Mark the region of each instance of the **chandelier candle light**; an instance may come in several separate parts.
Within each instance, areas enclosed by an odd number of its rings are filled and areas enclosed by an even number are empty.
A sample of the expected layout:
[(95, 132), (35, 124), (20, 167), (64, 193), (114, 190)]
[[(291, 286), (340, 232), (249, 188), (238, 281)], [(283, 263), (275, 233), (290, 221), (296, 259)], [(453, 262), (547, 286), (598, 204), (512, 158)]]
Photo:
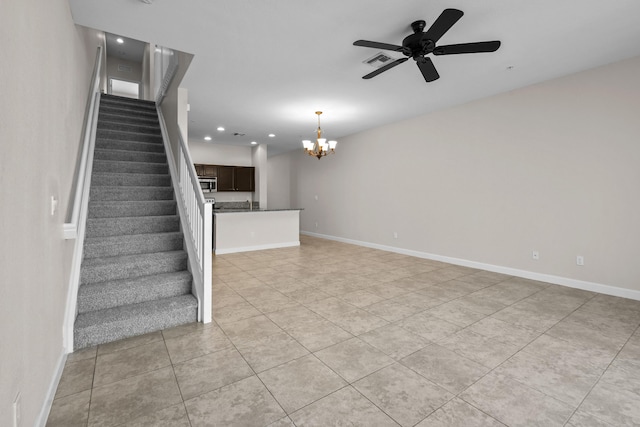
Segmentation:
[(330, 153), (335, 153), (335, 149), (338, 141), (333, 140), (327, 142), (326, 138), (322, 138), (322, 131), (320, 125), (320, 116), (322, 113), (321, 111), (317, 111), (314, 113), (318, 115), (318, 119), (317, 138), (314, 144), (311, 140), (304, 140), (302, 141), (305, 152), (311, 156), (318, 157), (316, 158), (320, 159)]

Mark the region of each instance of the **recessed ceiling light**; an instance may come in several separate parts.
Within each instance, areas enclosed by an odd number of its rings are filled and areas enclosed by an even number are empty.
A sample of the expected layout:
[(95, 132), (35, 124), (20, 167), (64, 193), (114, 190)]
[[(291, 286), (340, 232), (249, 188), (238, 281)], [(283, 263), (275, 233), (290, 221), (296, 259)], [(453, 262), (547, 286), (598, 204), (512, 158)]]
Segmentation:
[(117, 43), (122, 44), (124, 43), (124, 40), (123, 39), (119, 37), (119, 38), (116, 39)]
[(252, 145), (257, 145), (257, 142), (256, 141), (252, 141), (251, 144)]
[(219, 131), (224, 131), (225, 129), (225, 128), (221, 126), (216, 129)]
[(276, 136), (276, 135), (272, 133), (268, 135), (268, 136), (272, 138)]
[(204, 140), (209, 141), (213, 140), (212, 139), (210, 136), (206, 136), (205, 135)]

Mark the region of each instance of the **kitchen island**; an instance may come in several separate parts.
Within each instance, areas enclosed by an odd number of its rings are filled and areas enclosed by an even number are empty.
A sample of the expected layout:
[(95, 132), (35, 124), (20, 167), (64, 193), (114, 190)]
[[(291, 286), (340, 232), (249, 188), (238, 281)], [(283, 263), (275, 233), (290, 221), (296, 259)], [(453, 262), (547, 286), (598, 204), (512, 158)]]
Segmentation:
[(214, 251), (216, 255), (259, 250), (298, 246), (300, 245), (299, 234), (299, 219), (300, 209), (214, 209)]

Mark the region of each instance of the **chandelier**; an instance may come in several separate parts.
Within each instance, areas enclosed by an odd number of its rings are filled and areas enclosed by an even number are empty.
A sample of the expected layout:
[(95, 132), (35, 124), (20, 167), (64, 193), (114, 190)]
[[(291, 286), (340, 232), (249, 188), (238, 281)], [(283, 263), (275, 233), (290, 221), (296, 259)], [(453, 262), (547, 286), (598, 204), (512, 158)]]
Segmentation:
[(305, 151), (308, 155), (316, 157), (320, 159), (330, 153), (335, 153), (335, 149), (338, 142), (334, 140), (330, 141), (327, 141), (326, 138), (322, 138), (322, 131), (320, 125), (320, 116), (322, 113), (321, 111), (317, 111), (314, 113), (318, 115), (318, 120), (317, 137), (315, 143), (309, 140), (302, 140), (303, 146)]

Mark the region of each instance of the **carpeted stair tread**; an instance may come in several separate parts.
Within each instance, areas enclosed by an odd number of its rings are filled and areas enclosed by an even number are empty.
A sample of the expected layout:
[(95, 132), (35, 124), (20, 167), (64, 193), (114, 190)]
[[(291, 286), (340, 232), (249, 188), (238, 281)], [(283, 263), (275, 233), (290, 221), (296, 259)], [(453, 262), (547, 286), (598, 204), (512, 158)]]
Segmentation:
[(134, 107), (142, 109), (146, 109), (156, 111), (156, 105), (154, 101), (150, 101), (130, 98), (106, 94), (101, 95), (101, 105), (125, 105)]
[(92, 258), (84, 259), (81, 271), (81, 285), (136, 277), (181, 271), (187, 269), (187, 253), (183, 250), (162, 252), (114, 256), (110, 257)]
[(118, 115), (127, 115), (133, 117), (138, 117), (151, 120), (155, 119), (157, 121), (158, 118), (156, 109), (139, 108), (135, 105), (123, 104), (116, 104), (112, 103), (110, 104), (104, 104), (100, 106), (99, 113), (102, 114), (102, 113)]
[(78, 296), (78, 312), (82, 313), (149, 301), (183, 295), (190, 293), (192, 284), (192, 276), (187, 270), (177, 272), (158, 274), (125, 279), (80, 285)]
[(97, 201), (105, 201), (109, 200), (116, 201), (130, 201), (173, 200), (173, 187), (132, 186), (103, 186), (101, 187), (93, 187), (90, 191), (90, 200)]
[(107, 160), (128, 161), (154, 163), (166, 163), (166, 157), (165, 153), (144, 152), (124, 150), (104, 149), (96, 149), (94, 151), (95, 160)]
[(152, 114), (146, 115), (140, 115), (126, 114), (129, 112), (124, 112), (120, 110), (114, 109), (108, 110), (100, 109), (99, 116), (99, 120), (103, 121), (112, 122), (123, 123), (140, 124), (144, 124), (158, 127), (159, 122), (157, 116)]
[(143, 123), (129, 123), (115, 122), (107, 120), (100, 120), (98, 123), (97, 129), (104, 130), (111, 130), (125, 132), (130, 132), (143, 134), (156, 135), (161, 135), (158, 125), (147, 124)]
[(163, 215), (161, 216), (145, 216), (129, 217), (107, 218), (88, 218), (86, 224), (86, 238), (101, 237), (105, 237), (129, 234), (145, 234), (180, 231), (180, 223), (178, 215)]
[(93, 167), (93, 172), (106, 172), (137, 173), (152, 173), (160, 174), (169, 172), (168, 164), (164, 163), (150, 163), (131, 161), (101, 160), (95, 159)]
[(88, 209), (88, 218), (111, 218), (128, 217), (151, 216), (176, 215), (177, 209), (175, 200), (151, 200), (149, 201), (90, 201)]
[(129, 151), (149, 152), (158, 153), (164, 153), (164, 147), (162, 144), (123, 140), (118, 140), (103, 138), (96, 140), (96, 149), (122, 150)]
[(96, 134), (96, 138), (119, 139), (162, 144), (162, 138), (161, 134), (150, 134), (137, 132), (133, 132), (121, 130), (105, 129), (98, 128)]
[(92, 178), (92, 185), (97, 186), (144, 186), (167, 187), (171, 185), (170, 174), (142, 174), (124, 173), (102, 172), (94, 172)]
[(137, 234), (131, 234), (103, 237), (94, 237), (85, 239), (83, 255), (85, 259), (100, 257), (107, 257), (123, 255), (172, 251), (183, 249), (183, 238), (181, 232), (178, 231), (174, 232), (151, 233)]
[(88, 347), (118, 340), (124, 338), (143, 334), (196, 321), (197, 317), (197, 300), (191, 294), (107, 309), (80, 314), (77, 317), (74, 329), (74, 341), (76, 349)]

